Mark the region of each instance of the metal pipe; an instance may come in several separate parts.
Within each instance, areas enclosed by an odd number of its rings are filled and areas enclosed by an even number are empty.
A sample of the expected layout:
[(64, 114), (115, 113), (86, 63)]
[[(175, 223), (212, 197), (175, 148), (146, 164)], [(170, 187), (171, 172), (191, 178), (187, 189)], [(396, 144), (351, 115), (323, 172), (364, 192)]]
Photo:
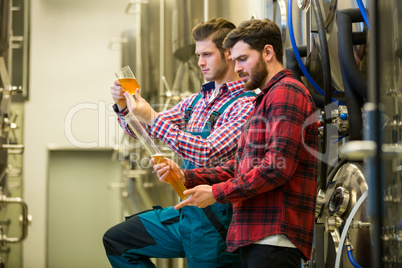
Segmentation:
[[(280, 26), (281, 31), (282, 35), (281, 34), (283, 47), (285, 46), (286, 40), (287, 19), (286, 8), (286, 4), (285, 0), (275, 0), (276, 4), (275, 7), (279, 6), (280, 15), (280, 19), (281, 23), (277, 26)], [(274, 21), (276, 21), (276, 10), (274, 13)]]
[(321, 187), (325, 187), (326, 183), (325, 182), (327, 175), (329, 159), (329, 149), (327, 145), (328, 131), (327, 122), (326, 124), (327, 118), (330, 118), (330, 111), (328, 111), (328, 106), (331, 102), (332, 98), (332, 86), (331, 71), (329, 59), (328, 43), (327, 42), (326, 31), (320, 5), (318, 0), (314, 0), (312, 5), (318, 29), (318, 33), (321, 46), (320, 52), (323, 70), (324, 84), (324, 101), (323, 126), (323, 140), (322, 149), (323, 159), (321, 160), (321, 164), (320, 177)]
[[(8, 70), (5, 61), (4, 57), (0, 57), (0, 78), (2, 82), (3, 86), (1, 103), (0, 104), (0, 122), (2, 123), (4, 122), (4, 118), (8, 113), (9, 115), (9, 108), (11, 100), (11, 89), (12, 91), (11, 82), (11, 77)], [(5, 137), (6, 136), (3, 134), (8, 134), (7, 133), (1, 133), (4, 135), (1, 136)], [(4, 132), (4, 130), (1, 131)]]
[(264, 0), (262, 4), (263, 6), (264, 14), (264, 18), (268, 18), (272, 20), (274, 19), (273, 10), (274, 10), (273, 5), (273, 0)]
[(332, 94), (331, 73), (330, 61), (329, 57), (328, 44), (326, 35), (326, 31), (319, 1), (318, 0), (314, 0), (312, 5), (315, 17), (318, 30), (319, 39), (321, 47), (320, 51), (323, 70), (324, 84), (324, 95), (325, 105), (331, 104)]
[(209, 18), (209, 0), (204, 0), (204, 21), (207, 21)]
[(28, 211), (28, 207), (26, 203), (20, 198), (9, 198), (4, 195), (3, 194), (0, 198), (0, 205), (4, 205), (12, 203), (18, 204), (21, 206), (22, 210), (22, 219), (20, 220), (22, 225), (22, 232), (20, 237), (16, 238), (10, 237), (12, 238), (8, 238), (4, 235), (0, 236), (0, 241), (3, 243), (18, 243), (22, 241), (27, 237), (28, 233), (28, 225), (29, 225), (31, 221), (29, 218)]
[[(135, 63), (136, 61), (136, 66), (135, 70), (137, 78), (143, 79), (144, 82), (145, 78), (143, 75), (143, 69), (144, 67), (142, 61), (142, 33), (142, 26), (141, 19), (143, 15), (141, 13), (142, 8), (141, 1), (140, 2), (136, 3), (138, 12), (135, 16), (136, 31), (135, 34), (136, 50), (135, 54), (136, 56)], [(139, 81), (140, 83), (143, 81)]]
[(159, 67), (160, 71), (159, 88), (159, 104), (165, 103), (164, 102), (164, 98), (165, 94), (164, 89), (164, 82), (162, 78), (163, 77), (165, 76), (164, 71), (165, 71), (164, 67), (165, 61), (164, 62), (165, 55), (164, 51), (165, 45), (165, 31), (164, 27), (165, 15), (164, 9), (165, 11), (165, 4), (164, 0), (160, 0), (160, 15), (159, 13), (160, 21), (160, 34), (159, 39), (160, 37), (159, 52)]
[(381, 1), (371, 0), (369, 5), (370, 9), (370, 32), (369, 39), (370, 43), (369, 58), (370, 65), (368, 71), (368, 97), (369, 103), (365, 107), (371, 115), (367, 122), (368, 136), (366, 139), (374, 141), (377, 145), (375, 155), (367, 159), (367, 164), (368, 170), (367, 174), (370, 196), (368, 213), (373, 226), (371, 230), (371, 243), (372, 247), (371, 258), (371, 263), (372, 267), (382, 267), (383, 247), (383, 241), (381, 237), (385, 210), (383, 206), (383, 194), (384, 188), (383, 184), (384, 178), (384, 173), (382, 149), (382, 130), (381, 117), (380, 88), (381, 58), (380, 43), (381, 39), (380, 32), (381, 27), (380, 14), (380, 7)]

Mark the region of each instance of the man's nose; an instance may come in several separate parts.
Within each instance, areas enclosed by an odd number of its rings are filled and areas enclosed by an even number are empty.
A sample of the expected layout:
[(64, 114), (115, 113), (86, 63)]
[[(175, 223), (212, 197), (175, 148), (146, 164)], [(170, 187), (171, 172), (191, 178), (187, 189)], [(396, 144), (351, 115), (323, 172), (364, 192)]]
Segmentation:
[(200, 66), (204, 66), (205, 64), (205, 60), (203, 56), (200, 56), (198, 60), (198, 65)]
[(236, 61), (235, 66), (235, 72), (238, 73), (244, 70), (241, 64)]

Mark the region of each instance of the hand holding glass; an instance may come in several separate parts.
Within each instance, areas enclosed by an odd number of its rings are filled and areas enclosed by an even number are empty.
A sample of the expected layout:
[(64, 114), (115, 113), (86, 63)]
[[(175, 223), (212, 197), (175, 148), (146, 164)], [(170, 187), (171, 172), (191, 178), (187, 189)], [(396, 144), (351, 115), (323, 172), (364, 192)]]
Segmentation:
[[(133, 114), (129, 112), (124, 118), (127, 123), (135, 134), (138, 139), (140, 140), (144, 147), (154, 160), (156, 164), (164, 163), (168, 165), (166, 158), (164, 157), (154, 143), (140, 123), (137, 118)], [(166, 178), (167, 182), (171, 185), (179, 197), (183, 200), (189, 196), (182, 193), (187, 190), (183, 183), (180, 179), (176, 174), (176, 173), (171, 170)]]
[(116, 73), (115, 74), (117, 78), (120, 82), (124, 90), (124, 91), (128, 92), (133, 95), (138, 87), (139, 90), (140, 88), (140, 87), (135, 76), (134, 75), (129, 66), (125, 66), (121, 68), (121, 70)]

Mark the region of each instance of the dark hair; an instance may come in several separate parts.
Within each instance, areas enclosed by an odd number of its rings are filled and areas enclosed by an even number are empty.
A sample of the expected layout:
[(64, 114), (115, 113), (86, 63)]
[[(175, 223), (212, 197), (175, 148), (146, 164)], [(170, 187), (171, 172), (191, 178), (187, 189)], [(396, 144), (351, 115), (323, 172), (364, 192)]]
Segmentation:
[(266, 44), (272, 45), (276, 56), (277, 60), (282, 63), (283, 53), (281, 34), (279, 27), (272, 21), (268, 19), (258, 20), (253, 19), (246, 21), (242, 22), (237, 28), (229, 33), (225, 39), (223, 45), (225, 49), (233, 47), (238, 41), (242, 41), (248, 44), (252, 49), (257, 50), (261, 54)]
[(223, 59), (224, 56), (224, 51), (226, 50), (223, 46), (223, 42), (228, 33), (237, 27), (234, 24), (227, 20), (222, 18), (214, 18), (204, 22), (200, 23), (193, 28), (192, 33), (193, 39), (196, 41), (201, 41), (207, 39), (213, 34), (212, 41), (216, 46), (219, 50)]

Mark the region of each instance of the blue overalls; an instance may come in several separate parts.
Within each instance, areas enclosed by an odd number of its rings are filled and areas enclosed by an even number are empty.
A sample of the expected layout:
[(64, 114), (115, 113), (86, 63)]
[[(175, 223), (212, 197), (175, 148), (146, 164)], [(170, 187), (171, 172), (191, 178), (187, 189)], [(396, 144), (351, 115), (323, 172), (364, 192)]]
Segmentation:
[[(226, 252), (226, 235), (232, 216), (232, 205), (216, 203), (204, 209), (192, 206), (183, 207), (180, 211), (171, 207), (163, 208), (159, 207), (130, 216), (123, 222), (109, 229), (105, 234), (103, 240), (108, 258), (113, 267), (155, 267), (149, 257), (168, 258), (187, 257), (188, 268), (241, 267), (241, 260), (239, 255)], [(246, 92), (235, 98), (229, 100), (217, 111), (213, 111), (202, 132), (188, 132), (194, 135), (207, 139), (216, 120), (223, 111), (238, 98), (245, 96), (255, 96), (254, 92)], [(188, 122), (193, 108), (203, 94), (199, 93), (186, 112), (185, 121)], [(191, 169), (197, 167), (184, 160), (182, 168)]]

